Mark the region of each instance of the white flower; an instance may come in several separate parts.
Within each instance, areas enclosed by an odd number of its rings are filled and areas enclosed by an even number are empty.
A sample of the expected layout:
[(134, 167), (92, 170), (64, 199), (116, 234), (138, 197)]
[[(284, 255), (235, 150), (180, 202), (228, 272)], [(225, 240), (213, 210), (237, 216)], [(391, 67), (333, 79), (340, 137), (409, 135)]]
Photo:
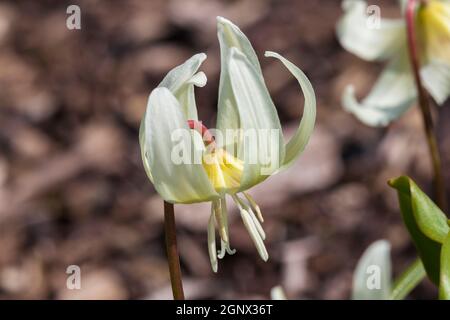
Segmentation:
[[(218, 17), (218, 35), (221, 52), (221, 71), (218, 104), (217, 129), (221, 132), (231, 130), (238, 133), (234, 138), (216, 142), (210, 137), (204, 137), (210, 133), (198, 120), (194, 94), (194, 86), (201, 87), (206, 84), (206, 75), (197, 70), (206, 58), (206, 54), (197, 54), (181, 65), (170, 71), (157, 88), (152, 91), (149, 97), (146, 113), (141, 123), (140, 134), (141, 153), (145, 169), (156, 190), (164, 200), (173, 203), (190, 203), (212, 201), (211, 214), (208, 226), (208, 247), (213, 270), (217, 271), (217, 258), (222, 258), (227, 251), (230, 255), (234, 252), (229, 245), (226, 201), (225, 196), (230, 195), (237, 205), (244, 223), (263, 260), (268, 260), (268, 254), (263, 242), (265, 235), (261, 225), (263, 221), (260, 210), (255, 201), (244, 191), (265, 180), (268, 176), (285, 168), (292, 164), (305, 148), (314, 127), (316, 112), (316, 103), (314, 91), (309, 81), (300, 69), (276, 53), (266, 51), (266, 56), (277, 58), (282, 62), (298, 81), (305, 95), (304, 113), (298, 129), (288, 143), (284, 143), (280, 122), (274, 105), (267, 90), (257, 56), (248, 39), (234, 24), (224, 18)], [(173, 150), (181, 143), (187, 149), (200, 154), (201, 161), (197, 163), (174, 163), (173, 158)], [(275, 139), (268, 139), (262, 136), (255, 139), (248, 139), (240, 133), (252, 130), (257, 132), (270, 130), (275, 133)], [(253, 157), (265, 151), (270, 159), (277, 159), (276, 165), (265, 171), (265, 165), (259, 157)], [(217, 253), (215, 239), (215, 227), (217, 223), (221, 240), (221, 250)], [(190, 132), (174, 143), (172, 135), (178, 130)], [(203, 141), (200, 137), (198, 133), (203, 134)]]
[[(342, 98), (344, 108), (359, 118), (363, 123), (373, 126), (384, 126), (400, 116), (416, 101), (417, 92), (410, 66), (407, 48), (406, 25), (404, 19), (381, 19), (379, 28), (368, 25), (367, 5), (365, 1), (351, 0), (344, 0), (342, 4), (345, 12), (337, 26), (337, 35), (342, 47), (365, 60), (372, 61), (388, 61), (387, 66), (380, 76), (369, 95), (359, 103), (355, 97), (353, 86), (348, 86)], [(421, 63), (420, 73), (424, 86), (439, 105), (443, 104), (450, 94), (450, 2), (446, 0), (429, 0), (427, 4), (420, 7), (417, 12), (415, 23), (420, 47)], [(405, 8), (406, 0), (400, 0), (401, 8)]]

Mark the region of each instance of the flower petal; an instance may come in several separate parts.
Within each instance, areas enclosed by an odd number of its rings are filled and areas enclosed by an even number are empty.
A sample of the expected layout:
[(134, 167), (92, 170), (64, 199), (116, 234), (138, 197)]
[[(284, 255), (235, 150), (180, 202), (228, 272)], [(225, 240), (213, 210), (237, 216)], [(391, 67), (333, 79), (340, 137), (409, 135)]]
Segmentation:
[(406, 41), (405, 22), (400, 19), (380, 19), (378, 25), (376, 19), (379, 18), (368, 9), (366, 1), (344, 0), (342, 6), (345, 12), (344, 15), (337, 24), (337, 37), (342, 46), (348, 51), (356, 55), (365, 60), (384, 60), (394, 55)]
[(184, 114), (187, 119), (198, 120), (196, 104), (195, 105), (194, 86), (201, 87), (205, 86), (207, 80), (205, 75), (203, 72), (197, 73), (198, 70), (202, 63), (206, 58), (206, 54), (202, 53), (193, 56), (181, 65), (177, 66), (169, 72), (158, 86), (168, 88), (178, 100), (182, 108)]
[(228, 64), (231, 48), (238, 48), (247, 57), (258, 73), (262, 75), (261, 68), (256, 54), (250, 42), (243, 32), (235, 25), (230, 21), (222, 17), (217, 17), (218, 39), (219, 39), (221, 59), (221, 68), (219, 88), (218, 107), (217, 123), (216, 127), (223, 132), (226, 129), (239, 129), (239, 115), (229, 79)]
[(270, 292), (271, 301), (272, 300), (287, 300), (286, 294), (285, 293), (282, 287), (278, 285), (278, 286), (273, 287)]
[(244, 33), (234, 24), (229, 20), (225, 18), (221, 17), (217, 17), (218, 29), (218, 36), (221, 48), (226, 52), (226, 57), (230, 54), (229, 50), (234, 47), (238, 49), (248, 58), (250, 63), (256, 68), (259, 73), (262, 73), (258, 58), (255, 51), (252, 46), (251, 43)]
[[(187, 122), (175, 97), (166, 87), (155, 88), (150, 95), (144, 120), (143, 135), (141, 146), (156, 189), (164, 200), (174, 203), (187, 203), (200, 202), (215, 199), (218, 195), (213, 188), (201, 163), (202, 150), (195, 145), (192, 131), (188, 127)], [(180, 148), (183, 153), (180, 155)]]
[(352, 113), (368, 126), (385, 126), (405, 112), (410, 107), (417, 96), (414, 80), (410, 71), (409, 61), (405, 55), (402, 55), (388, 65), (382, 73), (376, 83), (369, 95), (360, 103), (356, 100), (353, 87), (349, 86), (344, 93), (342, 99), (342, 103), (345, 109)]
[(430, 1), (425, 5), (421, 6), (418, 10), (417, 14), (418, 34), (421, 43), (424, 48), (424, 57), (427, 63), (432, 59), (437, 59), (450, 65), (450, 2), (438, 1)]
[(291, 165), (303, 151), (313, 131), (316, 117), (316, 99), (314, 90), (309, 80), (306, 76), (300, 69), (277, 53), (267, 51), (265, 54), (266, 57), (273, 57), (280, 60), (298, 81), (303, 92), (305, 101), (303, 115), (298, 128), (294, 135), (286, 145), (286, 152), (283, 164), (283, 169)]
[(229, 77), (234, 98), (239, 115), (240, 128), (244, 131), (239, 143), (238, 157), (244, 161), (244, 171), (241, 180), (241, 185), (240, 190), (245, 190), (262, 181), (278, 169), (283, 161), (285, 150), (281, 126), (276, 109), (272, 101), (262, 77), (258, 71), (244, 54), (238, 48), (232, 48), (228, 64)]
[(147, 159), (146, 155), (145, 138), (145, 123), (144, 118), (145, 120), (145, 115), (144, 113), (144, 117), (140, 124), (139, 133), (139, 142), (140, 144), (141, 156), (143, 163), (144, 168), (147, 175), (151, 182), (153, 183), (153, 178), (151, 172), (150, 166)]
[(389, 299), (391, 287), (391, 270), (390, 243), (384, 240), (379, 240), (368, 247), (359, 261), (353, 277), (353, 300), (385, 300)]
[(421, 76), (423, 80), (423, 85), (438, 104), (442, 105), (450, 95), (450, 65), (438, 60), (432, 59), (427, 65), (421, 68)]

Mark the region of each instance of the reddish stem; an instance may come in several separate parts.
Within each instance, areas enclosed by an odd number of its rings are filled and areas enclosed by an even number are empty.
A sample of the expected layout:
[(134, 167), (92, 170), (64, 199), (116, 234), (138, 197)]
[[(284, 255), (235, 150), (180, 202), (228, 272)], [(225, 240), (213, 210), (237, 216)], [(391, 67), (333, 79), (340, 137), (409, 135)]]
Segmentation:
[[(435, 134), (429, 98), (424, 88), (420, 75), (420, 65), (418, 45), (416, 37), (415, 22), (415, 11), (418, 4), (418, 0), (409, 0), (407, 6), (406, 13), (407, 35), (409, 53), (412, 70), (417, 89), (420, 107), (424, 123), (425, 132), (428, 144), (434, 172), (434, 186), (436, 197), (436, 201), (439, 207), (444, 211), (446, 210), (447, 203), (443, 176), (441, 172), (441, 161), (437, 141)], [(423, 5), (426, 5), (426, 1), (422, 1)]]
[(175, 226), (174, 205), (165, 201), (164, 202), (164, 222), (165, 232), (166, 250), (168, 259), (170, 278), (174, 300), (184, 300), (184, 294), (182, 282), (181, 271), (178, 251), (177, 247), (176, 230)]
[(216, 143), (214, 137), (206, 126), (200, 121), (192, 120), (187, 120), (189, 128), (194, 130), (200, 133), (206, 146), (207, 146), (212, 143)]

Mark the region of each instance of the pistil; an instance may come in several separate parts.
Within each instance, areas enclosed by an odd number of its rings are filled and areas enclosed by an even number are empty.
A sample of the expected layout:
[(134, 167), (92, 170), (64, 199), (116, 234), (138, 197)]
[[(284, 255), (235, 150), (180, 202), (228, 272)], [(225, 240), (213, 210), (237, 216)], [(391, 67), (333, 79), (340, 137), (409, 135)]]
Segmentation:
[(209, 146), (211, 143), (214, 150), (215, 146), (215, 139), (214, 137), (209, 130), (201, 121), (191, 120), (187, 120), (189, 128), (196, 131), (201, 134), (202, 137), (205, 144), (205, 146)]

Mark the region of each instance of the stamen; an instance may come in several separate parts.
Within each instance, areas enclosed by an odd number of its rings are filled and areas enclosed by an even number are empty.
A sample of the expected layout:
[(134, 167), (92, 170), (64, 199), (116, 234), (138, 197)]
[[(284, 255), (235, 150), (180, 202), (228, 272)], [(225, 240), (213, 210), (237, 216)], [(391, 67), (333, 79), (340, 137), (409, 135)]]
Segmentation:
[(235, 249), (231, 249), (230, 245), (228, 242), (225, 247), (226, 251), (228, 254), (229, 255), (233, 255), (235, 254), (237, 250)]
[(209, 130), (201, 121), (191, 120), (187, 120), (189, 128), (196, 131), (201, 134), (201, 135), (206, 146), (213, 144), (212, 147), (215, 147), (215, 139), (214, 137)]
[(209, 219), (207, 231), (208, 245), (208, 250), (212, 269), (216, 274), (218, 268), (217, 253), (215, 235), (215, 226), (214, 215), (212, 211)]
[(262, 239), (263, 240), (267, 239), (266, 238), (266, 236), (265, 232), (257, 218), (253, 212), (249, 207), (247, 210), (249, 212), (250, 216), (252, 219), (256, 228)]
[(227, 227), (226, 227), (222, 212), (221, 201), (219, 200), (214, 200), (212, 204), (215, 217), (218, 227), (219, 233), (221, 238), (224, 242), (228, 243), (229, 239), (228, 241)]
[(261, 212), (260, 208), (256, 203), (254, 199), (246, 192), (243, 192), (244, 195), (254, 211), (255, 211), (260, 222), (263, 223), (264, 221), (264, 219)]
[[(221, 240), (221, 249), (219, 253), (218, 251), (218, 258), (221, 259), (225, 256), (225, 253), (229, 253), (227, 254), (232, 255), (236, 253), (236, 249), (231, 249), (229, 240), (228, 243)], [(221, 212), (227, 235), (229, 234), (228, 221), (227, 210), (226, 201), (225, 197), (220, 199), (221, 203), (221, 208), (222, 208)]]
[(262, 239), (263, 240), (265, 240), (266, 236), (264, 231), (260, 223), (256, 217), (254, 213), (250, 207), (237, 195), (236, 196), (241, 206), (249, 213), (256, 228)]
[(240, 213), (245, 226), (251, 237), (255, 245), (260, 256), (264, 261), (268, 261), (268, 253), (265, 247), (264, 243), (254, 225), (249, 213), (245, 210), (241, 210)]
[(227, 244), (221, 240), (221, 247), (220, 251), (217, 252), (217, 255), (218, 259), (223, 259), (226, 253), (226, 248)]
[(250, 236), (254, 243), (261, 258), (265, 261), (267, 261), (269, 256), (260, 233), (255, 225), (254, 220), (246, 209), (244, 209), (239, 198), (235, 195), (232, 195), (232, 197), (239, 209), (241, 217), (246, 228)]

